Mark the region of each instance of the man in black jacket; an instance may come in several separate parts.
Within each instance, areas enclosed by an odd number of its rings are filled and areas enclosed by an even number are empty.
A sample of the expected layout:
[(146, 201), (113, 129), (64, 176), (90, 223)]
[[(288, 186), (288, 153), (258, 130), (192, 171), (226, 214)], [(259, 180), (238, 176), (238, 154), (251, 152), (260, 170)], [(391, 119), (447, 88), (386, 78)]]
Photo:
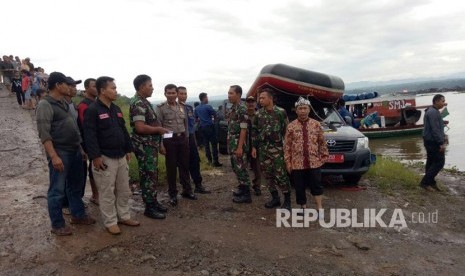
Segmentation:
[(104, 225), (111, 234), (120, 234), (121, 232), (117, 224), (118, 223), (130, 226), (138, 226), (139, 222), (131, 219), (128, 202), (130, 197), (128, 163), (132, 149), (132, 145), (130, 139), (121, 110), (118, 106), (112, 103), (117, 97), (116, 85), (113, 78), (104, 76), (96, 79), (96, 86), (98, 94), (98, 99), (88, 107), (84, 115), (84, 134), (88, 157), (92, 160), (94, 178), (99, 191), (99, 205), (102, 215)]
[(427, 159), (425, 167), (425, 174), (420, 183), (421, 187), (428, 190), (433, 190), (441, 191), (436, 184), (435, 177), (442, 169), (445, 163), (445, 150), (448, 143), (448, 138), (444, 131), (444, 123), (440, 111), (446, 104), (444, 95), (438, 94), (433, 97), (433, 107), (428, 108), (424, 116), (424, 124), (423, 137), (424, 143), (427, 153)]

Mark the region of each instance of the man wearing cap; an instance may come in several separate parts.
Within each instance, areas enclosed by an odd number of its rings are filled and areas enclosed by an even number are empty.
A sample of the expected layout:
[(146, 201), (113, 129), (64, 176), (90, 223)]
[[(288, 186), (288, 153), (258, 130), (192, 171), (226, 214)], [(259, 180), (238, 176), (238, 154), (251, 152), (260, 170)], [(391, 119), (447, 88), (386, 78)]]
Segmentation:
[(265, 208), (274, 208), (281, 204), (279, 195), (276, 186), (278, 186), (284, 196), (284, 201), (280, 208), (291, 209), (291, 201), (290, 197), (291, 193), (289, 180), (284, 160), (283, 151), (284, 137), (288, 121), (286, 113), (283, 109), (277, 107), (274, 103), (273, 97), (274, 91), (270, 88), (261, 88), (259, 95), (259, 100), (262, 107), (257, 113), (254, 119), (252, 129), (252, 138), (253, 144), (252, 153), (252, 157), (259, 158), (261, 169), (267, 181), (268, 188), (272, 196), (271, 200), (265, 204)]
[(189, 166), (189, 132), (184, 104), (176, 101), (177, 97), (177, 86), (173, 84), (167, 84), (164, 89), (164, 93), (167, 101), (158, 105), (156, 109), (157, 120), (157, 124), (171, 131), (170, 133), (165, 134), (162, 141), (161, 152), (166, 154), (165, 162), (168, 182), (168, 191), (170, 198), (169, 203), (173, 206), (177, 206), (177, 196), (178, 192), (176, 183), (176, 179), (178, 168), (180, 182), (183, 188), (182, 197), (191, 200), (197, 200), (197, 196), (192, 193), (192, 188), (190, 183)]
[(39, 102), (36, 113), (38, 133), (46, 151), (49, 167), (50, 185), (47, 196), (49, 214), (52, 226), (52, 233), (59, 235), (71, 235), (72, 231), (70, 227), (66, 225), (62, 213), (62, 208), (64, 197), (68, 198), (72, 224), (92, 224), (96, 221), (87, 215), (80, 195), (82, 188), (82, 183), (81, 179), (82, 167), (81, 139), (77, 124), (74, 118), (70, 115), (68, 106), (63, 102), (63, 98), (69, 93), (69, 85), (73, 84), (64, 74), (57, 72), (51, 73), (48, 81), (49, 95)]
[[(252, 157), (251, 153), (252, 147), (250, 145), (248, 154), (248, 159), (251, 167), (254, 174), (254, 178), (252, 181), (252, 188), (256, 196), (261, 196), (261, 171), (259, 161), (257, 158)], [(257, 103), (255, 97), (249, 96), (246, 100), (247, 113), (248, 117), (248, 143), (252, 146), (252, 123), (256, 114)]]
[(296, 193), (296, 201), (302, 208), (306, 208), (306, 187), (309, 186), (315, 201), (317, 210), (322, 210), (322, 200), (323, 188), (321, 182), (321, 167), (326, 161), (329, 155), (327, 145), (323, 135), (323, 131), (319, 122), (309, 117), (310, 109), (310, 102), (304, 98), (300, 97), (298, 101), (295, 103), (296, 111), (298, 117), (288, 125), (285, 136), (284, 155), (287, 170), (293, 179)]
[[(81, 81), (81, 80), (76, 81), (72, 78), (68, 76), (68, 83), (73, 83), (69, 85), (69, 92), (68, 94), (64, 96), (64, 101), (68, 106), (68, 111), (75, 120), (78, 125), (78, 113), (75, 105), (71, 98), (75, 97), (77, 94), (77, 90), (76, 85), (82, 82)], [(82, 173), (81, 176), (81, 180), (83, 181), (81, 195), (81, 199), (84, 195), (84, 191), (86, 182), (86, 174)], [(64, 211), (63, 209), (64, 214), (69, 214), (69, 209), (68, 211), (69, 203), (66, 197), (63, 204)], [(80, 128), (80, 132), (82, 131)], [(82, 136), (81, 134), (81, 138), (82, 140)], [(83, 156), (86, 157), (86, 155)]]
[(231, 163), (233, 170), (236, 175), (239, 185), (237, 191), (233, 193), (233, 202), (238, 203), (251, 203), (252, 201), (250, 193), (250, 179), (247, 170), (247, 154), (248, 150), (247, 133), (248, 124), (247, 123), (247, 110), (245, 106), (241, 101), (242, 89), (239, 85), (231, 85), (228, 94), (228, 99), (232, 106), (229, 114), (227, 142)]

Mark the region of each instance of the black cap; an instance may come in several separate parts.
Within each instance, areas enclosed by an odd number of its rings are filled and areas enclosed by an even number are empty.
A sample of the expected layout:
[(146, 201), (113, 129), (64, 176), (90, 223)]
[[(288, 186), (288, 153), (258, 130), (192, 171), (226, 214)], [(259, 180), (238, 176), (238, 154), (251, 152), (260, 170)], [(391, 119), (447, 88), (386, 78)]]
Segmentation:
[(60, 72), (53, 72), (49, 75), (48, 82), (48, 87), (49, 89), (53, 89), (57, 83), (66, 83), (70, 85), (74, 85), (75, 83), (71, 78), (71, 80), (62, 73)]
[(68, 79), (71, 83), (72, 84), (76, 85), (82, 83), (82, 80), (78, 80), (76, 81), (72, 78), (68, 76), (67, 79), (68, 77)]

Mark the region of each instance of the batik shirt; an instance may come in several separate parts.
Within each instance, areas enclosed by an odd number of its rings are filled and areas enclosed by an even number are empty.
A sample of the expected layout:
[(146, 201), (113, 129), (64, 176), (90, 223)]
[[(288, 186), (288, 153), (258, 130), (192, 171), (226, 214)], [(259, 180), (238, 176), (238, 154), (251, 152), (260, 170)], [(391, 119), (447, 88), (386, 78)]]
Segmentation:
[(327, 146), (320, 123), (313, 119), (309, 118), (307, 121), (303, 122), (297, 119), (290, 123), (287, 128), (285, 137), (284, 154), (284, 158), (287, 166), (290, 165), (292, 170), (298, 170), (314, 168), (319, 168), (325, 163), (329, 155)]

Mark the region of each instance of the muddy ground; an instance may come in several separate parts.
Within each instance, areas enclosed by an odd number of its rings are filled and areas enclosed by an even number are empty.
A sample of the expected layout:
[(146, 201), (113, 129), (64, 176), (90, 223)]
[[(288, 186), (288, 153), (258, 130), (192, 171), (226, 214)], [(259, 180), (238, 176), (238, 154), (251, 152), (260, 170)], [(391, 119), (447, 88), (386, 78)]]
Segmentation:
[[(95, 226), (73, 226), (74, 236), (58, 237), (50, 233), (50, 225), (46, 207), (46, 195), (48, 184), (46, 161), (35, 129), (34, 112), (19, 108), (14, 97), (8, 95), (3, 88), (0, 92), (0, 250), (0, 275), (249, 275), (462, 275), (465, 268), (465, 175), (441, 172), (439, 180), (449, 190), (443, 193), (419, 192), (418, 199), (412, 200), (397, 191), (393, 196), (380, 193), (375, 182), (363, 178), (361, 184), (367, 189), (359, 191), (346, 191), (330, 185), (325, 189), (324, 204), (326, 208), (357, 208), (360, 223), (364, 208), (389, 209), (383, 219), (388, 224), (394, 208), (401, 208), (407, 222), (407, 227), (341, 228), (323, 228), (315, 221), (305, 228), (277, 228), (275, 212), (262, 207), (269, 195), (253, 198), (253, 204), (238, 205), (231, 202), (231, 192), (236, 182), (226, 157), (222, 156), (223, 167), (204, 172), (205, 185), (214, 192), (210, 195), (199, 195), (199, 201), (179, 200), (179, 206), (169, 209), (167, 220), (152, 220), (144, 217), (140, 196), (134, 196), (131, 202), (133, 214), (142, 224), (137, 228), (122, 227), (123, 235), (111, 236), (106, 232), (99, 217), (98, 206), (88, 204), (88, 212), (99, 220)], [(428, 214), (438, 213), (436, 224), (428, 220)], [(414, 223), (421, 218), (418, 212), (425, 215), (426, 223)], [(162, 186), (162, 199), (165, 190)]]

